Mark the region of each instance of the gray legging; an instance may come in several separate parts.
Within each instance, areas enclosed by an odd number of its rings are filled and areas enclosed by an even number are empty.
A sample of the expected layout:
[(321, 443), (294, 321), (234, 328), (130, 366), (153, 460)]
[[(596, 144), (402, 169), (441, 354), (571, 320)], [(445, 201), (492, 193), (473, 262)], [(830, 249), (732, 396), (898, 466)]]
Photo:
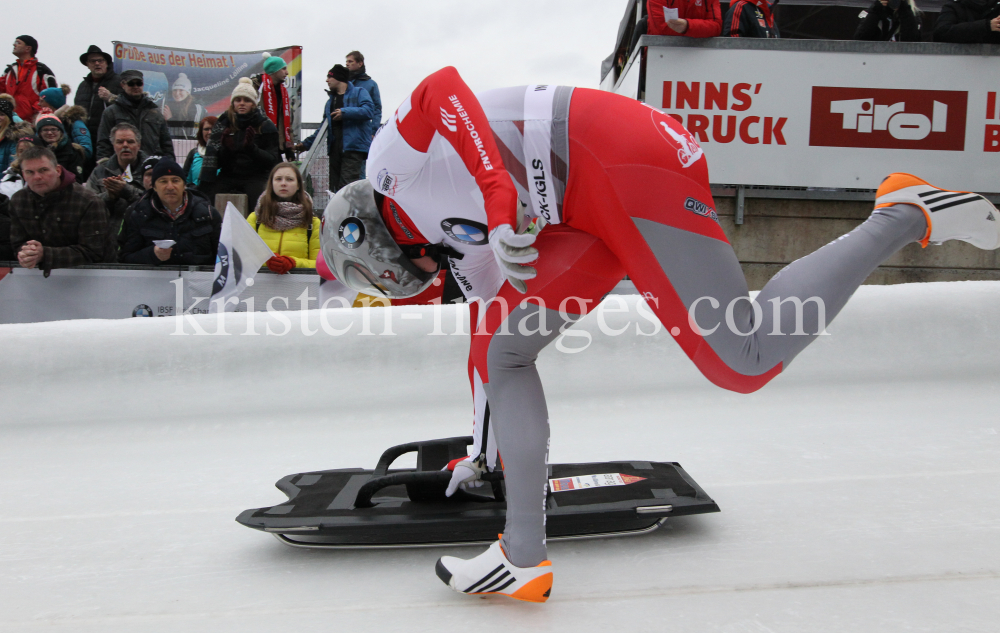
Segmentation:
[[(913, 206), (897, 205), (880, 209), (856, 229), (782, 269), (763, 289), (754, 302), (749, 299), (745, 280), (735, 255), (726, 243), (645, 219), (634, 219), (635, 225), (686, 308), (690, 309), (702, 296), (716, 299), (718, 307), (706, 298), (697, 304), (695, 312), (702, 336), (719, 360), (741, 375), (764, 378), (786, 367), (840, 311), (850, 297), (873, 270), (902, 247), (923, 237), (927, 227), (923, 212)], [(505, 469), (508, 505), (503, 545), (513, 565), (531, 567), (545, 559), (545, 508), (549, 433), (546, 403), (535, 363), (538, 354), (562, 329), (582, 317), (529, 302), (512, 310), (504, 321), (510, 326), (487, 334), (485, 351), (488, 380), (483, 384), (491, 409), (491, 425)], [(577, 266), (580, 262), (549, 276), (541, 267), (546, 257), (545, 229), (539, 238), (539, 277), (529, 285), (529, 296)], [(548, 334), (524, 333), (534, 328), (517, 328), (526, 319), (529, 324), (545, 317)], [(799, 335), (771, 336), (777, 312), (782, 332), (799, 331)], [(826, 313), (822, 316), (817, 301), (804, 301), (813, 297), (819, 298)], [(801, 298), (805, 303), (800, 309), (788, 298)], [(597, 298), (610, 289), (594, 286)], [(733, 302), (729, 319), (733, 327), (726, 323), (726, 309)], [(796, 312), (801, 313), (802, 327), (797, 329)], [(704, 371), (700, 359), (692, 357)]]

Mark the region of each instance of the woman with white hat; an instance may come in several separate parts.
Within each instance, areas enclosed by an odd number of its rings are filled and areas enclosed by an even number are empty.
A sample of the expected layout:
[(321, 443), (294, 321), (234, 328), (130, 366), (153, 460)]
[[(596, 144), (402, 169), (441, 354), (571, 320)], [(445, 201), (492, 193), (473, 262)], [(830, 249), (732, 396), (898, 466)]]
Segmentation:
[(198, 124), (206, 115), (206, 111), (203, 106), (195, 102), (192, 93), (192, 83), (185, 73), (180, 73), (172, 86), (171, 95), (173, 100), (168, 104), (165, 99), (162, 109), (163, 118), (172, 122), (170, 126), (173, 138), (195, 139), (198, 131)]
[(277, 128), (263, 113), (257, 105), (257, 93), (248, 77), (242, 77), (233, 92), (229, 108), (221, 114), (211, 131), (201, 169), (201, 188), (212, 196), (224, 193), (247, 195), (248, 204), (257, 200), (264, 191), (271, 169), (281, 161)]

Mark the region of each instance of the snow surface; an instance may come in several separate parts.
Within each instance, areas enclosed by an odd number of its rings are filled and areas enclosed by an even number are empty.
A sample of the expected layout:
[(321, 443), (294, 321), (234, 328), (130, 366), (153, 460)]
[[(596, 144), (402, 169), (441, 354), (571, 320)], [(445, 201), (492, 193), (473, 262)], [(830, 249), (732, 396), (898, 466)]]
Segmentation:
[[(676, 631), (737, 633), (998, 631), (1000, 612), (1000, 282), (863, 287), (822, 337), (766, 388), (747, 397), (721, 390), (704, 380), (663, 330), (653, 337), (635, 335), (652, 327), (627, 297), (627, 312), (605, 314), (604, 328), (631, 327), (618, 337), (602, 333), (596, 314), (577, 327), (593, 336), (585, 352), (566, 354), (549, 347), (538, 360), (552, 415), (552, 461), (654, 460), (680, 462), (722, 507), (722, 513), (674, 519), (651, 536), (550, 544), (556, 575), (552, 599), (545, 606), (455, 595), (434, 576), (433, 564), (441, 554), (473, 555), (471, 548), (348, 552), (296, 550), (233, 521), (240, 511), (283, 501), (273, 482), (290, 473), (338, 467), (372, 467), (383, 449), (392, 444), (468, 433), (470, 410), (465, 361), (467, 336), (453, 335), (463, 307), (254, 314), (257, 336), (246, 336), (248, 314), (224, 314), (225, 336), (175, 335), (177, 320), (73, 321), (0, 327), (0, 356), (6, 363), (0, 399), (0, 630), (135, 631), (450, 631)], [(319, 330), (321, 318), (351, 333), (304, 335), (301, 325)], [(215, 331), (216, 315), (194, 318), (206, 331)], [(381, 335), (388, 315), (394, 336)]]

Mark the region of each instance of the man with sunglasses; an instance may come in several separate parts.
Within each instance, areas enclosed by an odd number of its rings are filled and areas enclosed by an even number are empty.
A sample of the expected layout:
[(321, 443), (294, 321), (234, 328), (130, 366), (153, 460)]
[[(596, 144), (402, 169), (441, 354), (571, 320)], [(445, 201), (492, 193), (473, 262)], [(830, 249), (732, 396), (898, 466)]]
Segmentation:
[(174, 152), (173, 145), (166, 122), (157, 106), (144, 91), (144, 82), (142, 72), (130, 68), (121, 73), (121, 86), (123, 93), (115, 97), (105, 110), (102, 116), (97, 137), (97, 160), (108, 157), (114, 153), (110, 132), (119, 123), (129, 123), (141, 132), (141, 151), (148, 155), (159, 155), (174, 160)]

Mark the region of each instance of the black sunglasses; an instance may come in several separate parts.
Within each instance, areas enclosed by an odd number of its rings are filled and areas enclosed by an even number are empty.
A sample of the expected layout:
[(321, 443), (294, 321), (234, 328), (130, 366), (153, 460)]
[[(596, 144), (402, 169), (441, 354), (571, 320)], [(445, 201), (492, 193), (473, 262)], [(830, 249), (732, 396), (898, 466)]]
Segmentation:
[(128, 82), (127, 80), (126, 85), (132, 87), (140, 87), (144, 85), (144, 81), (141, 79), (134, 79), (129, 81)]

